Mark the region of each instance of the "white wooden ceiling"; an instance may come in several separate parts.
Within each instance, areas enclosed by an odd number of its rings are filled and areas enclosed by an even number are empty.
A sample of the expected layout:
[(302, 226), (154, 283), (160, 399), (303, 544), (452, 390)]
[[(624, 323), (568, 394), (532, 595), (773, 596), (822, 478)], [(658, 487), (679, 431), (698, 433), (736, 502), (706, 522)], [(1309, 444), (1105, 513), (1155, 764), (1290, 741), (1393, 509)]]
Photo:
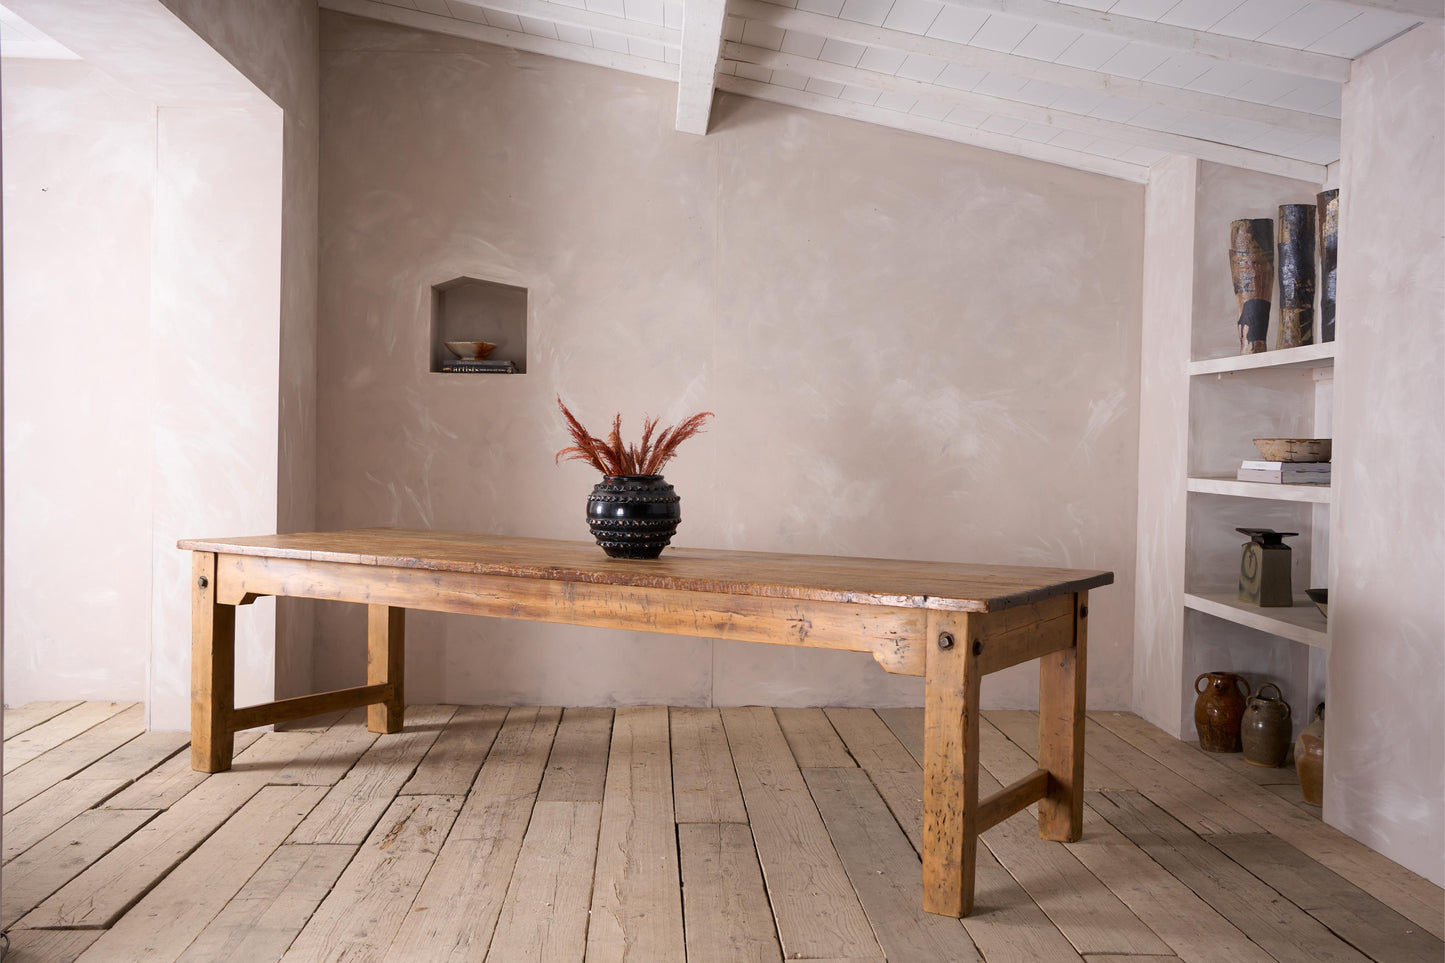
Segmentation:
[(1353, 59), (1422, 22), (1445, 18), (1444, 0), (839, 0), (319, 0), (326, 8), (678, 82), (678, 130), (705, 134), (714, 88), (1139, 181), (1146, 179), (1149, 166), (1174, 153), (1323, 183), (1326, 165), (1338, 161), (1341, 88)]

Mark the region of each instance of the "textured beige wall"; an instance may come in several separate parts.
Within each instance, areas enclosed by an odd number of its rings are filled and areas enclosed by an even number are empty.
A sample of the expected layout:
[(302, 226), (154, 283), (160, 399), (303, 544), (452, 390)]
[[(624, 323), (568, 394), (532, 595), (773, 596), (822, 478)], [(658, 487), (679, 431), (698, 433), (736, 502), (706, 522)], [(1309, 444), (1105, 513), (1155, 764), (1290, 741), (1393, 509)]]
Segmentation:
[(1424, 26), (1358, 60), (1344, 91), (1336, 403), (1336, 524), (1331, 605), (1333, 640), (1328, 666), (1330, 695), (1327, 717), (1325, 819), (1437, 884), (1445, 884), (1445, 598), (1445, 349), (1442, 345), (1442, 305), (1445, 301), (1445, 56), (1445, 32)]
[(1146, 190), (1141, 314), (1149, 321), (1142, 326), (1138, 479), (1137, 574), (1134, 621), (1132, 710), (1176, 736), (1187, 705), (1180, 684), (1183, 660), (1186, 498), (1189, 390), (1187, 367), (1191, 352), (1194, 275), (1192, 269), (1199, 162), (1192, 158), (1172, 157), (1152, 168)]
[[(6, 701), (99, 698), (138, 700), (144, 697), (150, 629), (149, 566), (135, 561), (150, 558), (149, 383), (150, 259), (156, 128), (155, 106), (83, 61), (5, 59), (3, 63), (7, 270), (5, 342), (8, 347), (5, 498), (13, 511), (5, 540), (9, 639)], [(82, 531), (86, 537), (84, 575), (77, 567), (76, 544)]]
[[(300, 0), (165, 0), (165, 5), (283, 109), (282, 207), (278, 454), (276, 531), (303, 531), (315, 528), (315, 432), (319, 66), (318, 7)], [(309, 602), (288, 599), (277, 601), (275, 673), (276, 697), (288, 697), (313, 691), (310, 669), (315, 615)]]
[[(1114, 568), (1119, 584), (1095, 594), (1090, 667), (1092, 704), (1127, 708), (1130, 702), (1143, 190), (1136, 185), (746, 99), (720, 97), (708, 138), (673, 131), (674, 85), (459, 40), (323, 15), (318, 520), (324, 527), (387, 524), (582, 538), (590, 470), (551, 459), (566, 438), (552, 401), (560, 393), (587, 421), (716, 410), (718, 419), (667, 471), (684, 499), (679, 544)], [(868, 656), (416, 614), (409, 615), (409, 697), (467, 702), (906, 703), (920, 698), (917, 680), (885, 676)], [(474, 378), (428, 374), (429, 286), (466, 273), (531, 290), (528, 374)], [(317, 684), (354, 683), (364, 671), (360, 613), (326, 608), (319, 623)], [(1032, 666), (986, 680), (990, 703), (1027, 706), (1037, 698)]]
[[(123, 496), (143, 503), (150, 534), (148, 552), (128, 554), (116, 567), (147, 578), (150, 642), (145, 667), (148, 722), (154, 728), (184, 728), (189, 722), (190, 561), (174, 547), (177, 538), (210, 532), (265, 531), (278, 527), (282, 311), (283, 110), (158, 0), (10, 0), (19, 14), (153, 105), (151, 234), (146, 263), (150, 296), (145, 366), (147, 419), (129, 427), (147, 434), (146, 492), (122, 488)], [(276, 613), (274, 604), (263, 600), (237, 620), (237, 698), (242, 704), (271, 698), (275, 690)], [(77, 511), (53, 529), (50, 549), (27, 560), (31, 566), (73, 575), (75, 546), (92, 538), (85, 514)], [(210, 8), (210, 30), (244, 52), (242, 24), (263, 27), (252, 4)], [(113, 648), (100, 654), (96, 674), (124, 676), (136, 666), (132, 653)], [(92, 478), (126, 482), (107, 460), (88, 462)], [(302, 220), (291, 232), (305, 242), (310, 227)], [(252, 46), (274, 59), (276, 52), (259, 41)], [(97, 624), (91, 629), (103, 638), (108, 628)], [(63, 286), (66, 272), (48, 279)]]

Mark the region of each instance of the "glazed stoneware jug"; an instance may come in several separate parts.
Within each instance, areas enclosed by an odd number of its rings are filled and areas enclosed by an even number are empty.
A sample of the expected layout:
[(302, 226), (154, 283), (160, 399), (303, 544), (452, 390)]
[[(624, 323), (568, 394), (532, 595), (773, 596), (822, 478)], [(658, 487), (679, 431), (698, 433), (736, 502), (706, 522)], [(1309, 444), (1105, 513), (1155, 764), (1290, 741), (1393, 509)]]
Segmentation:
[(1194, 715), (1201, 748), (1209, 752), (1228, 753), (1240, 751), (1240, 725), (1245, 706), (1244, 699), (1249, 693), (1248, 685), (1242, 677), (1230, 672), (1210, 672), (1199, 675), (1194, 683), (1197, 696)]
[(1313, 805), (1322, 805), (1324, 761), (1324, 721), (1325, 703), (1320, 703), (1316, 710), (1314, 719), (1301, 733), (1295, 743), (1295, 759), (1299, 783), (1304, 800)]
[[(1241, 721), (1241, 741), (1246, 762), (1257, 766), (1278, 768), (1284, 764), (1289, 750), (1292, 727), (1290, 705), (1283, 699), (1281, 690), (1274, 683), (1264, 683), (1247, 701)], [(1267, 695), (1265, 690), (1273, 690), (1274, 696)]]

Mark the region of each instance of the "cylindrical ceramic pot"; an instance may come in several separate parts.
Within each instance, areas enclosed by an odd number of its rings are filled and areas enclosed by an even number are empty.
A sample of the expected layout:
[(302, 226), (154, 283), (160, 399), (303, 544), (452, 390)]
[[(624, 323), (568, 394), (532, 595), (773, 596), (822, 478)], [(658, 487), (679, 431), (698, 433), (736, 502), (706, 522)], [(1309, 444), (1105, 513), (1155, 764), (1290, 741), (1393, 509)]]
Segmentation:
[(1267, 334), (1274, 277), (1274, 224), (1272, 218), (1238, 220), (1231, 222), (1230, 262), (1233, 285), (1239, 309), (1238, 327), (1242, 354), (1263, 353), (1267, 348)]
[[(1264, 683), (1247, 702), (1241, 721), (1241, 741), (1246, 762), (1257, 766), (1278, 768), (1284, 764), (1288, 754), (1292, 729), (1290, 705), (1283, 699), (1281, 690), (1274, 683)], [(1266, 696), (1266, 689), (1275, 691), (1275, 697)]]
[(1278, 267), (1280, 298), (1280, 318), (1277, 348), (1283, 349), (1314, 343), (1314, 301), (1316, 282), (1315, 254), (1316, 234), (1315, 222), (1316, 204), (1292, 204), (1279, 206)]
[(1319, 275), (1321, 291), (1319, 329), (1319, 342), (1330, 342), (1335, 339), (1336, 297), (1339, 209), (1339, 193), (1338, 188), (1317, 194), (1317, 213), (1318, 247), (1320, 264)]
[[(1243, 697), (1249, 694), (1248, 685), (1242, 677), (1228, 672), (1213, 672), (1200, 674), (1196, 679), (1195, 690), (1198, 695), (1194, 714), (1201, 748), (1209, 752), (1228, 753), (1241, 751), (1240, 726), (1245, 706)], [(1201, 682), (1207, 683), (1201, 688)]]
[(1324, 721), (1325, 703), (1320, 703), (1316, 710), (1314, 720), (1302, 731), (1295, 744), (1295, 761), (1299, 783), (1304, 800), (1313, 805), (1322, 805), (1324, 765)]
[(680, 499), (673, 487), (660, 475), (607, 476), (595, 486), (588, 500), (587, 514), (590, 530), (607, 555), (614, 558), (655, 559), (669, 543), (680, 522)]

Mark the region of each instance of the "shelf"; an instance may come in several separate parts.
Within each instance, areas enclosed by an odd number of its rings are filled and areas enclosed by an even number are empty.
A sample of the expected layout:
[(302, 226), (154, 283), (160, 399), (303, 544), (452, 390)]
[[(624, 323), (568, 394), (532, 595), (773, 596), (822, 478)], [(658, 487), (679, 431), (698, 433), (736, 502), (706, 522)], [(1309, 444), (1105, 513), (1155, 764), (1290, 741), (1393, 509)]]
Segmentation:
[(1261, 369), (1305, 369), (1333, 366), (1337, 342), (1327, 342), (1254, 354), (1230, 356), (1189, 362), (1189, 374), (1193, 376), (1209, 374), (1218, 374)]
[(1328, 649), (1327, 621), (1314, 604), (1307, 600), (1297, 600), (1291, 608), (1264, 608), (1239, 601), (1233, 593), (1185, 593), (1185, 608), (1187, 608), (1297, 642), (1322, 649)]
[(1251, 498), (1323, 504), (1331, 502), (1331, 487), (1326, 485), (1286, 484), (1240, 481), (1232, 477), (1222, 476), (1192, 476), (1188, 478), (1188, 491)]

